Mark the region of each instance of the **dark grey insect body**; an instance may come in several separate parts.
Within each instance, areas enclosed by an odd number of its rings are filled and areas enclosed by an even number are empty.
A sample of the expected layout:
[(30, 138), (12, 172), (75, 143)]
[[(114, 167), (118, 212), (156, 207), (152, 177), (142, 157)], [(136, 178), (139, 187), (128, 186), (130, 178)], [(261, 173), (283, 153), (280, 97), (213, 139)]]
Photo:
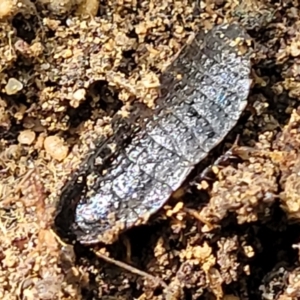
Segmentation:
[[(237, 122), (246, 105), (251, 82), (249, 77), (251, 68), (249, 53), (245, 47), (248, 36), (237, 24), (217, 26), (206, 34), (201, 33), (197, 34), (194, 40), (183, 49), (165, 72), (161, 75), (161, 83), (160, 96), (157, 100), (157, 104), (152, 116), (144, 119), (142, 128), (135, 130), (129, 141), (110, 162), (104, 175), (99, 174), (90, 192), (84, 183), (76, 193), (69, 188), (61, 198), (61, 210), (69, 206), (74, 206), (74, 215), (72, 221), (66, 222), (67, 214), (63, 212), (58, 214), (58, 224), (69, 223), (63, 226), (72, 231), (78, 241), (85, 244), (89, 244), (101, 242), (108, 244), (116, 240), (120, 232), (147, 221), (150, 216), (161, 208), (175, 191), (180, 187), (195, 165), (202, 161), (215, 146), (220, 143)], [(79, 183), (75, 181), (74, 190)]]

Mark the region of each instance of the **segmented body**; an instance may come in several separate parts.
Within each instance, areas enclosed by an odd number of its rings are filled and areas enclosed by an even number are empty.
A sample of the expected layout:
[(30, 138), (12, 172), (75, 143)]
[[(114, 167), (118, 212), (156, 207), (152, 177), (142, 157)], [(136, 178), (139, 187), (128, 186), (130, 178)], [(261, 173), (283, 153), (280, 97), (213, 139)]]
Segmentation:
[[(77, 177), (70, 187), (65, 190), (61, 198), (61, 210), (56, 221), (65, 230), (70, 230), (81, 243), (88, 244), (102, 242), (107, 244), (115, 241), (120, 233), (138, 224), (147, 222), (148, 218), (162, 207), (174, 192), (180, 187), (195, 165), (202, 161), (215, 146), (220, 143), (237, 122), (246, 105), (251, 82), (249, 77), (251, 68), (249, 53), (245, 47), (245, 41), (248, 37), (242, 28), (235, 24), (217, 26), (206, 34), (202, 33), (197, 34), (192, 42), (184, 47), (174, 61), (161, 76), (160, 96), (157, 100), (156, 108), (151, 116), (146, 117), (139, 123), (144, 125), (140, 128), (128, 127), (128, 130), (116, 131), (116, 137), (120, 146), (115, 154), (108, 159), (105, 173), (99, 173), (99, 167), (89, 167), (87, 173), (95, 175), (95, 181), (90, 189), (86, 183), (86, 174)], [(69, 210), (74, 216), (69, 216), (65, 211)]]

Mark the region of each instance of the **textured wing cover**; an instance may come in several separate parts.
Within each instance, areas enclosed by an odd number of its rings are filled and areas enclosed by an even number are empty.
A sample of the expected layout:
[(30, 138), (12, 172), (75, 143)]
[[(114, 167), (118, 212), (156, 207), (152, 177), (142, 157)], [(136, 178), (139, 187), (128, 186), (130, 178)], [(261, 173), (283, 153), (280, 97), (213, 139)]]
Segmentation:
[(141, 223), (145, 223), (149, 217), (163, 206), (170, 197), (172, 193), (178, 189), (196, 164), (205, 158), (208, 154), (228, 133), (235, 125), (246, 105), (251, 82), (249, 78), (251, 68), (250, 63), (249, 52), (240, 53), (239, 42), (247, 40), (247, 36), (241, 27), (235, 24), (217, 26), (206, 34), (199, 33), (192, 42), (183, 49), (165, 72), (161, 75), (161, 95), (157, 101), (157, 106), (151, 118), (143, 120), (145, 125), (133, 135), (130, 143), (125, 146), (111, 162), (104, 175), (99, 174), (91, 190), (76, 196), (79, 202), (76, 207), (72, 227), (73, 232), (78, 240), (83, 243), (88, 244), (100, 242), (111, 243), (116, 240), (120, 232)]

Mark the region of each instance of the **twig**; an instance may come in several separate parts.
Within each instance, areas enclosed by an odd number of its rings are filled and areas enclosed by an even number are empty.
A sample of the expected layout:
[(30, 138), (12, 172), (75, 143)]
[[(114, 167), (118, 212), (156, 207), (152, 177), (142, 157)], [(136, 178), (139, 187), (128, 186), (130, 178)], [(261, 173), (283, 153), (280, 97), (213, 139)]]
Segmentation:
[(123, 262), (111, 258), (104, 254), (99, 251), (93, 250), (94, 253), (100, 258), (104, 260), (109, 263), (119, 267), (139, 276), (144, 277), (150, 280), (160, 284), (162, 287), (167, 288), (167, 284), (162, 280), (161, 279), (150, 274), (140, 270)]

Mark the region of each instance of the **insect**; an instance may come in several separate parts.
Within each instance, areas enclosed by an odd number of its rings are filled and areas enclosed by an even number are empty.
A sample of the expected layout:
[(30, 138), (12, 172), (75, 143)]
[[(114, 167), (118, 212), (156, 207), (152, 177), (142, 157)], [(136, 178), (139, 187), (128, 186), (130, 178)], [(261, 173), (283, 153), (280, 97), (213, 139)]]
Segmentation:
[[(80, 172), (67, 184), (60, 198), (59, 211), (55, 221), (58, 229), (62, 236), (72, 237), (84, 244), (104, 243), (109, 245), (117, 239), (120, 233), (134, 226), (144, 223), (168, 201), (174, 191), (178, 189), (196, 165), (203, 160), (216, 145), (220, 143), (236, 123), (246, 106), (251, 83), (250, 75), (251, 67), (249, 39), (243, 28), (234, 23), (216, 26), (206, 34), (199, 32), (191, 43), (187, 44), (161, 76), (160, 96), (157, 100), (152, 116), (141, 117), (138, 123), (143, 125), (135, 129), (134, 125), (119, 126), (111, 138), (99, 144)], [(118, 146), (115, 153), (104, 154), (105, 145), (115, 140)], [(105, 172), (95, 162), (100, 156)], [(88, 184), (88, 178), (93, 177), (93, 184)]]

